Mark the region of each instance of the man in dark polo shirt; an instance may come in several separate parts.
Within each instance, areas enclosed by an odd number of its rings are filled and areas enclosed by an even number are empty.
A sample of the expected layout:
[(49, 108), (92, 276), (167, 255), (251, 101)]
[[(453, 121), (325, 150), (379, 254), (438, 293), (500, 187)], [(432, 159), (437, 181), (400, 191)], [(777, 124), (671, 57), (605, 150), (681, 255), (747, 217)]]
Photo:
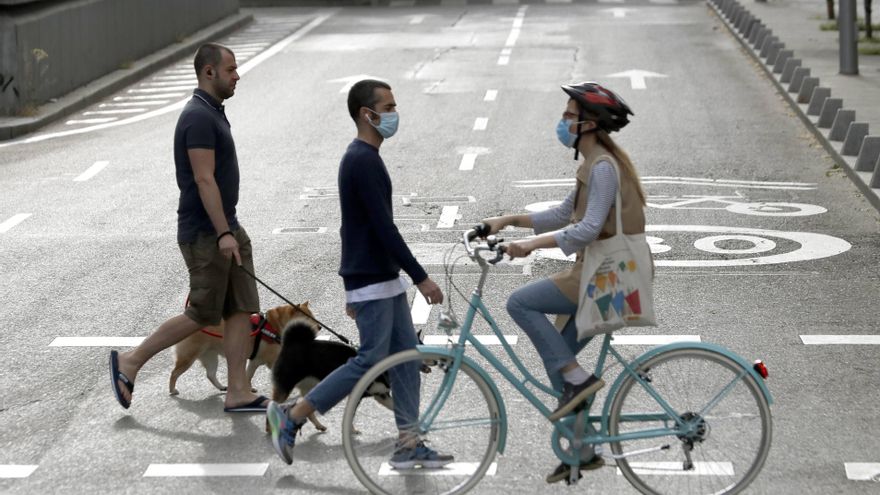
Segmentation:
[(228, 412), (264, 412), (269, 400), (252, 393), (245, 373), (246, 347), (250, 330), (250, 314), (260, 311), (255, 281), (238, 266), (243, 266), (253, 273), (251, 242), (236, 216), (239, 188), (239, 170), (235, 147), (222, 102), (233, 96), (239, 78), (234, 55), (227, 47), (210, 43), (201, 46), (195, 55), (194, 64), (198, 80), (198, 87), (180, 115), (174, 135), (174, 153), (177, 181), (180, 192), (177, 239), (190, 276), (189, 303), (184, 313), (168, 320), (132, 351), (120, 353), (111, 350), (110, 363), (111, 381), (117, 400), (125, 409), (130, 406), (135, 377), (143, 365), (157, 353), (175, 344), (204, 327), (216, 325), (225, 320), (224, 351), (228, 365), (228, 385), (224, 408)]

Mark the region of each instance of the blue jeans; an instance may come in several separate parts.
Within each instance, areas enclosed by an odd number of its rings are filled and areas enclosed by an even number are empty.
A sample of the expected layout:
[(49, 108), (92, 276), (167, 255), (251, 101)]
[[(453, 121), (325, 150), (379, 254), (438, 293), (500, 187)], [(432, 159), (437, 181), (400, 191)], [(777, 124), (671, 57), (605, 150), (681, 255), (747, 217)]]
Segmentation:
[[(374, 365), (393, 353), (416, 348), (418, 341), (405, 292), (395, 297), (354, 303), (348, 305), (354, 310), (356, 323), (359, 332), (360, 346), (356, 356), (348, 360), (346, 364), (338, 368), (311, 390), (305, 398), (319, 413), (324, 414), (346, 397), (352, 390), (360, 378)], [(409, 397), (419, 398), (420, 374), (418, 362), (414, 362), (407, 366), (398, 366), (391, 370), (389, 378), (392, 395), (395, 399), (395, 416), (398, 427), (402, 428), (411, 423), (418, 414), (418, 400), (403, 401), (396, 398)]]
[[(562, 367), (576, 359), (576, 355), (589, 343), (592, 337), (578, 341), (575, 320), (577, 305), (569, 300), (550, 279), (542, 279), (528, 284), (514, 291), (508, 299), (507, 310), (516, 323), (529, 337), (542, 359), (554, 390), (561, 392), (563, 388)], [(572, 315), (561, 332), (548, 320), (547, 315)], [(582, 447), (580, 454), (582, 461), (589, 461), (595, 454), (594, 446), (587, 444)], [(597, 432), (589, 423), (586, 432), (593, 434)]]
[[(574, 316), (577, 310), (577, 305), (569, 300), (550, 279), (543, 279), (528, 284), (514, 291), (508, 299), (507, 308), (509, 314), (517, 324), (529, 337), (542, 359), (553, 388), (558, 391), (562, 390), (562, 379), (561, 368), (576, 359), (575, 355), (590, 342), (591, 337), (578, 342)], [(548, 320), (547, 315), (572, 315), (561, 332)]]

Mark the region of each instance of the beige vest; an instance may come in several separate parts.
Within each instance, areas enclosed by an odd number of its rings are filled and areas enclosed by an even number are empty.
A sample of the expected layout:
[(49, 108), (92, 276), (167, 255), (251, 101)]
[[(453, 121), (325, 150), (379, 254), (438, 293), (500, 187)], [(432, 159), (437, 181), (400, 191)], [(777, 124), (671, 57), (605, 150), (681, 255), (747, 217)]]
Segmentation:
[[(588, 156), (584, 156), (584, 160), (577, 170), (576, 191), (574, 206), (571, 218), (571, 223), (576, 224), (584, 218), (588, 201), (589, 181), (593, 165), (603, 160), (618, 165), (612, 154), (600, 144), (596, 144)], [(620, 187), (622, 210), (622, 220), (623, 230), (625, 234), (645, 233), (645, 218), (643, 206), (639, 198), (635, 183), (620, 171), (618, 166), (618, 173), (620, 177)], [(555, 274), (550, 277), (556, 284), (564, 295), (574, 303), (578, 304), (578, 296), (585, 249), (577, 251), (576, 261), (570, 269)], [(612, 205), (605, 223), (598, 237), (599, 240), (611, 237), (616, 233), (615, 206)]]

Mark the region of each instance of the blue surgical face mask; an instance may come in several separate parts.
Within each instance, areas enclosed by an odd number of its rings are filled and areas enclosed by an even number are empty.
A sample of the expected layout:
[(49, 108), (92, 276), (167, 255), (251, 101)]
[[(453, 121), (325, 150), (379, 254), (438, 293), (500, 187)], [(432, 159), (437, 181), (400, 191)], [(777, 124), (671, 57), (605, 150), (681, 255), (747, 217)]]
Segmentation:
[(568, 130), (575, 122), (570, 119), (561, 119), (557, 125), (556, 131), (558, 140), (565, 146), (569, 148), (574, 147), (575, 142), (577, 139), (577, 134), (572, 133)]
[(397, 132), (399, 121), (399, 116), (397, 112), (389, 112), (381, 113), (370, 110), (372, 112), (380, 116), (380, 123), (377, 125), (368, 119), (371, 125), (376, 128), (380, 135), (385, 139), (392, 137)]

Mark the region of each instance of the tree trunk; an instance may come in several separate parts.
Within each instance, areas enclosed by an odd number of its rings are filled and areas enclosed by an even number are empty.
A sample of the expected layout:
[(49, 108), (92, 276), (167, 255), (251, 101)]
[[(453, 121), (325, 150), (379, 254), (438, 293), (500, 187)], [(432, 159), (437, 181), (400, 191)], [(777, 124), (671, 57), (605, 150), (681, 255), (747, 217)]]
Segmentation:
[(834, 0), (826, 0), (827, 10), (828, 19), (831, 20), (835, 20)]
[(873, 39), (873, 34), (871, 22), (872, 22), (871, 16), (872, 12), (871, 3), (872, 5), (872, 0), (864, 0), (865, 17), (866, 31), (866, 39)]

